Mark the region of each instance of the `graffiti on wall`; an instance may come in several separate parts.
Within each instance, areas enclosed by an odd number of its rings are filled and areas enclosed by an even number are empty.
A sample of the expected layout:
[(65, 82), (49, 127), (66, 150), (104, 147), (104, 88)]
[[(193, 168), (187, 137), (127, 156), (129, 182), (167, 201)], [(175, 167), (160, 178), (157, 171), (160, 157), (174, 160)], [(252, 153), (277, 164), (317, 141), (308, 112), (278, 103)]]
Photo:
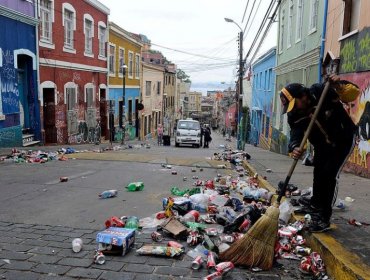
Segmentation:
[(19, 96), (18, 85), (17, 72), (14, 66), (14, 56), (12, 51), (8, 50), (3, 50), (3, 65), (0, 70), (0, 88), (2, 103), (2, 111), (4, 114), (19, 113)]
[(350, 157), (346, 166), (346, 169), (359, 175), (370, 178), (370, 72), (363, 72), (359, 73), (355, 73), (343, 75), (340, 78), (353, 82), (359, 86), (361, 90), (361, 96), (347, 107), (349, 113), (354, 122), (358, 125), (358, 133), (356, 141), (356, 145)]
[(342, 41), (341, 45), (340, 54), (341, 61), (340, 66), (340, 73), (351, 73), (353, 72), (370, 70), (370, 27), (367, 27), (358, 33)]

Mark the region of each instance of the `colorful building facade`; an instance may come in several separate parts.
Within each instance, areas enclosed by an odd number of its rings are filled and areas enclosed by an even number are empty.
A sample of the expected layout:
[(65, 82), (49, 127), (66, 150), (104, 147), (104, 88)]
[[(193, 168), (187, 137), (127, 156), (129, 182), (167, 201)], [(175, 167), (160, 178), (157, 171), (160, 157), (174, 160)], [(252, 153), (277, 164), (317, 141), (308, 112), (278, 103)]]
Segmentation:
[(28, 1), (14, 0), (12, 1), (0, 0), (0, 23), (2, 31), (0, 33), (0, 147), (6, 147), (27, 145), (39, 142), (41, 139), (41, 131), (39, 105), (38, 84), (38, 64), (36, 40), (37, 34), (36, 1)]
[(251, 107), (251, 120), (250, 143), (254, 144), (266, 149), (270, 149), (271, 133), (271, 125), (273, 106), (273, 102), (275, 86), (275, 71), (273, 70), (276, 64), (276, 48), (272, 48), (260, 57), (252, 66), (253, 79)]
[(39, 7), (40, 26), (39, 33), (40, 81), (41, 118), (43, 123), (42, 131), (44, 142), (61, 144), (70, 143), (85, 143), (91, 141), (91, 134), (100, 122), (102, 136), (107, 137), (108, 120), (107, 115), (107, 36), (108, 16), (110, 12), (108, 8), (96, 0), (70, 0), (66, 1), (56, 0), (41, 0)]
[[(126, 139), (133, 139), (139, 136), (139, 113), (137, 110), (137, 106), (140, 101), (140, 89), (142, 73), (141, 58), (141, 53), (142, 43), (125, 30), (120, 27), (112, 21), (109, 25), (109, 99), (114, 101), (114, 125), (117, 129), (120, 125), (120, 115), (124, 114), (124, 123), (126, 131)], [(124, 113), (122, 103), (123, 99), (123, 95), (125, 95), (124, 109)]]
[(358, 133), (355, 147), (345, 167), (347, 170), (359, 175), (370, 178), (370, 20), (366, 13), (370, 8), (370, 2), (365, 0), (359, 1), (353, 1), (331, 0), (328, 4), (327, 24), (325, 46), (325, 51), (330, 52), (336, 57), (340, 57), (340, 62), (339, 73), (341, 78), (353, 82), (359, 86), (361, 90), (360, 96), (353, 102), (345, 105), (349, 114), (353, 120), (358, 126)]

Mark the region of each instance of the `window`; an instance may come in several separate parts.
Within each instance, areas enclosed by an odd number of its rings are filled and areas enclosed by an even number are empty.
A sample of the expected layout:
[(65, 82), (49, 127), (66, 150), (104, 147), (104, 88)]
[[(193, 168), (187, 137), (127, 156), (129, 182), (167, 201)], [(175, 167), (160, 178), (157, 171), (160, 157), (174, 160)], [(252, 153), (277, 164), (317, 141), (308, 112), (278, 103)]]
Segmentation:
[(272, 79), (272, 69), (269, 69), (269, 79), (268, 90), (270, 90), (271, 92), (272, 87), (271, 86), (273, 82)]
[(146, 96), (151, 96), (151, 81), (146, 81), (146, 89), (145, 90)]
[(284, 47), (284, 40), (285, 34), (284, 27), (285, 29), (284, 25), (285, 15), (285, 10), (282, 10), (280, 25), (280, 41), (279, 52), (282, 52)]
[(157, 83), (157, 95), (160, 95), (161, 93), (161, 83), (159, 80)]
[(93, 88), (91, 87), (87, 87), (85, 91), (85, 97), (88, 109), (89, 108), (94, 107), (94, 101), (93, 103), (94, 99)]
[(303, 17), (303, 0), (298, 0), (297, 3), (297, 14), (296, 31), (296, 42), (300, 41), (302, 37), (302, 33)]
[(94, 23), (93, 19), (89, 14), (85, 14), (84, 17), (84, 25), (85, 43), (85, 55), (91, 55), (93, 54), (92, 45), (94, 34)]
[(269, 81), (268, 78), (269, 78), (268, 75), (268, 70), (265, 70), (265, 77), (264, 81), (265, 79), (264, 88), (265, 91), (268, 90)]
[(318, 14), (318, 10), (319, 0), (312, 0), (310, 1), (311, 5), (310, 14), (309, 28), (309, 32), (311, 33), (315, 31), (316, 31), (317, 26)]
[(293, 10), (294, 7), (293, 0), (289, 0), (289, 10), (288, 21), (287, 42), (287, 46), (288, 48), (291, 47), (292, 37), (293, 31), (292, 33), (292, 28)]
[(124, 49), (120, 47), (119, 50), (119, 73), (122, 78), (123, 76), (123, 67), (121, 66), (125, 65), (125, 58), (124, 60), (125, 53), (125, 49)]
[(49, 0), (41, 0), (40, 3), (40, 36), (41, 40), (46, 41), (44, 42), (52, 43), (52, 32), (53, 12), (53, 2)]
[(66, 90), (67, 106), (67, 110), (74, 110), (76, 106), (77, 101), (76, 94), (76, 88), (74, 87), (67, 87)]
[(139, 79), (140, 75), (140, 56), (141, 55), (137, 54), (135, 56), (135, 78), (138, 79)]
[(106, 26), (104, 22), (100, 22), (98, 23), (99, 27), (99, 31), (98, 29), (99, 35), (98, 33), (99, 43), (99, 57), (104, 58), (106, 57)]
[(115, 45), (110, 45), (109, 52), (109, 71), (110, 75), (115, 75)]
[(128, 76), (132, 78), (133, 76), (133, 54), (134, 53), (130, 52), (128, 54)]
[(343, 26), (342, 35), (344, 35), (353, 31), (357, 30), (358, 28), (360, 13), (361, 0), (343, 0), (344, 9)]
[(71, 11), (65, 10), (65, 38), (64, 43), (66, 47), (73, 48), (73, 36), (72, 21), (73, 23), (72, 17), (73, 19), (73, 14)]

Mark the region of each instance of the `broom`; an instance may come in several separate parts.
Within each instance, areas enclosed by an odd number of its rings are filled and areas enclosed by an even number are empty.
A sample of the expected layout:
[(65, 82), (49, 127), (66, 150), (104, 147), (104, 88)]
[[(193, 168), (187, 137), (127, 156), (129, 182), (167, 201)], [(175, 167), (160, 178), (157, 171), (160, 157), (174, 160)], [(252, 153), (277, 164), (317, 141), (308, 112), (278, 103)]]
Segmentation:
[[(226, 261), (230, 261), (237, 265), (253, 267), (258, 267), (264, 270), (268, 270), (272, 268), (274, 257), (274, 249), (277, 238), (278, 222), (280, 212), (278, 207), (282, 197), (285, 193), (288, 184), (298, 161), (298, 159), (294, 159), (285, 181), (281, 187), (277, 201), (274, 206), (271, 206), (267, 209), (265, 214), (257, 221), (241, 239), (236, 242), (227, 250), (220, 254), (220, 259)], [(320, 98), (308, 127), (300, 144), (300, 148), (302, 151), (311, 131), (329, 89), (330, 83), (326, 82), (325, 87)]]

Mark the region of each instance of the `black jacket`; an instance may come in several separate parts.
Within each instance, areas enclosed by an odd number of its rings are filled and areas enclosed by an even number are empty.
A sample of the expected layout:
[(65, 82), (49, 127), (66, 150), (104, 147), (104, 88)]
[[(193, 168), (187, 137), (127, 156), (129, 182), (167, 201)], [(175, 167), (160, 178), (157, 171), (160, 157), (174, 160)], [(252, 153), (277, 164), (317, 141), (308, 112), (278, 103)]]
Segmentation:
[[(309, 136), (309, 141), (317, 149), (328, 147), (336, 147), (343, 143), (348, 143), (352, 140), (357, 128), (343, 107), (336, 92), (333, 88), (330, 88), (317, 119)], [(288, 123), (291, 129), (290, 136), (289, 149), (290, 153), (295, 147), (299, 147), (304, 135), (304, 133), (308, 126), (311, 119), (310, 116), (304, 115), (294, 109), (288, 113)], [(312, 110), (312, 115), (324, 88), (325, 84), (314, 84), (309, 89), (309, 97), (314, 105), (315, 106)]]

